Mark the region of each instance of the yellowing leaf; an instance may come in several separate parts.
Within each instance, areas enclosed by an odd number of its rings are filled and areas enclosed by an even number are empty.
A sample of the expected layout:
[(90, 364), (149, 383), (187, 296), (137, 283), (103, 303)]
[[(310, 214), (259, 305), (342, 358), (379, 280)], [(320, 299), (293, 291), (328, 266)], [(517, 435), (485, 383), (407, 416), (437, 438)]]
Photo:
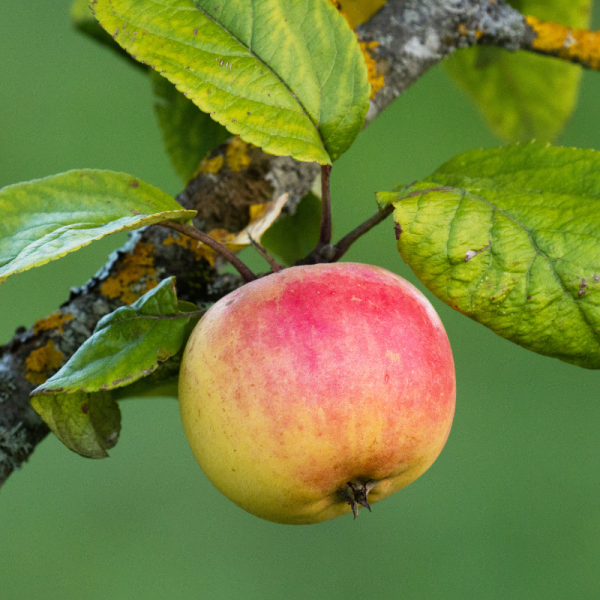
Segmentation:
[(265, 0), (250, 2), (243, 0), (163, 0), (159, 3), (148, 0), (95, 0), (92, 7), (98, 20), (120, 45), (139, 61), (149, 64), (170, 81), (202, 110), (242, 139), (274, 155), (290, 155), (299, 160), (328, 164), (336, 160), (352, 143), (362, 127), (368, 106), (370, 92), (366, 67), (355, 36), (343, 18), (330, 3), (323, 0)]
[(396, 192), (378, 194), (379, 202), (393, 204), (399, 250), (416, 275), (436, 296), (456, 310), (485, 325), (499, 335), (533, 351), (590, 369), (600, 369), (600, 152), (533, 143), (483, 150), (474, 150), (455, 157), (423, 181)]

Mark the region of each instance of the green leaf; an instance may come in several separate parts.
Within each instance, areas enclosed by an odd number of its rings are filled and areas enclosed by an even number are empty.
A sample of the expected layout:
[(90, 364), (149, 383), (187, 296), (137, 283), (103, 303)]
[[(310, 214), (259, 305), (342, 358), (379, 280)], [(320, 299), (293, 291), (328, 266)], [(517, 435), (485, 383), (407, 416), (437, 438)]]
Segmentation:
[(94, 16), (90, 6), (90, 0), (75, 0), (71, 8), (71, 19), (76, 29), (83, 34), (91, 38), (121, 55), (138, 68), (147, 69), (147, 67), (131, 58), (100, 25)]
[(399, 249), (404, 259), (427, 288), (448, 305), (490, 328), (496, 333), (533, 351), (587, 368), (600, 369), (600, 152), (529, 144), (496, 149), (471, 151), (454, 158), (424, 181), (394, 193), (379, 193), (380, 204), (393, 203)]
[(131, 305), (120, 308), (100, 320), (93, 334), (58, 372), (35, 390), (33, 394), (92, 392), (115, 389), (128, 385), (152, 373), (157, 367), (182, 349), (199, 318), (200, 312), (195, 306), (188, 303), (178, 303), (174, 285), (174, 278), (168, 278)]
[(172, 82), (201, 109), (242, 139), (276, 155), (291, 155), (298, 160), (331, 163), (349, 148), (362, 126), (369, 103), (370, 87), (365, 63), (355, 36), (344, 19), (330, 2), (323, 0), (252, 0), (162, 0), (158, 3), (147, 0), (95, 0), (92, 7), (102, 26), (136, 59), (150, 65)]
[(201, 161), (212, 150), (224, 142), (230, 135), (222, 125), (211, 119), (209, 115), (200, 111), (196, 105), (175, 88), (173, 84), (155, 72), (151, 72), (151, 79), (156, 100), (155, 109), (162, 132), (166, 148), (175, 169), (185, 182), (189, 181), (197, 171)]
[[(521, 51), (513, 53), (496, 48), (482, 46), (460, 50), (444, 62), (447, 71), (462, 89), (471, 97), (483, 114), (491, 129), (501, 138), (507, 141), (528, 141), (535, 138), (541, 141), (551, 141), (555, 139), (571, 114), (576, 103), (581, 75), (580, 67), (555, 58), (539, 56), (529, 52)], [(589, 27), (591, 0), (512, 0), (511, 4), (524, 14), (574, 27), (584, 28)]]
[(107, 451), (115, 446), (118, 440), (121, 427), (121, 413), (117, 404), (106, 391), (92, 394), (79, 393), (75, 394), (56, 394), (32, 397), (31, 402), (32, 406), (53, 432), (68, 448), (85, 457), (98, 459), (108, 457)]
[(197, 212), (183, 209), (172, 197), (158, 189), (127, 174), (94, 170), (79, 170), (6, 187), (0, 191), (0, 285), (12, 274), (21, 272), (59, 258), (109, 234), (136, 229), (166, 220), (184, 222), (192, 218)]
[(262, 235), (261, 244), (270, 252), (276, 255), (288, 266), (292, 266), (299, 260), (307, 256), (315, 247), (318, 241), (320, 233), (321, 201), (314, 193), (309, 192), (299, 203), (294, 214), (287, 216), (276, 222)]

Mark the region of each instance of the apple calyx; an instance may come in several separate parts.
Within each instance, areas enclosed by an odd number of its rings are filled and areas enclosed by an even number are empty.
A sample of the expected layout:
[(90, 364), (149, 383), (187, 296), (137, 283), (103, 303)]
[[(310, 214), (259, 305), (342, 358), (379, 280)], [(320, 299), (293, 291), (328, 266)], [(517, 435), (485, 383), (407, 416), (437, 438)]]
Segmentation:
[(358, 505), (365, 507), (371, 512), (371, 508), (368, 502), (368, 495), (369, 493), (377, 483), (377, 481), (370, 480), (364, 483), (360, 481), (348, 482), (344, 487), (339, 490), (340, 495), (342, 496), (351, 507), (355, 520), (358, 515)]

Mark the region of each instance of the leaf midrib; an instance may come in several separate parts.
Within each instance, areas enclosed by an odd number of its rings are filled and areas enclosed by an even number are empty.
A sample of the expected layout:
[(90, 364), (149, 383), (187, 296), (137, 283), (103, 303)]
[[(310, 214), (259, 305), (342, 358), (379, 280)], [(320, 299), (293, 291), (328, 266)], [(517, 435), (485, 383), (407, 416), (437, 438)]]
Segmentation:
[[(275, 70), (262, 61), (262, 59), (252, 51), (252, 48), (247, 46), (201, 7), (190, 2), (190, 10), (196, 10), (220, 28), (237, 43), (251, 53), (252, 58), (258, 62), (274, 76), (284, 87), (301, 109), (303, 113), (315, 129), (320, 140), (324, 151), (329, 155), (317, 124), (313, 120), (304, 105), (286, 83)], [(168, 36), (157, 34), (147, 30), (154, 35), (193, 48), (194, 46)], [(165, 7), (165, 9), (170, 8), (157, 0), (150, 0), (155, 4)], [(319, 120), (321, 117), (321, 102), (319, 102)], [(118, 12), (117, 16), (125, 21), (128, 21)], [(254, 0), (251, 0), (252, 8), (254, 12)], [(132, 23), (132, 26), (144, 29), (140, 26)], [(252, 40), (254, 27), (252, 26), (251, 40)], [(319, 91), (322, 95), (322, 88), (319, 84)], [(294, 139), (301, 139), (291, 136), (285, 136)], [(180, 7), (175, 10), (183, 10)], [(171, 62), (164, 58), (165, 62)]]

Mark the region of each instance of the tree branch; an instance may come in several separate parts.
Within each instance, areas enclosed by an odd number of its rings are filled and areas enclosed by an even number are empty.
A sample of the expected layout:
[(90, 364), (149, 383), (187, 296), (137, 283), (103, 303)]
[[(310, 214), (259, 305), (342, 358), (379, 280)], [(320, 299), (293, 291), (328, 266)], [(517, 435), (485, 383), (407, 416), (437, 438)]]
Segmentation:
[[(40, 321), (28, 331), (18, 330), (10, 343), (0, 348), (0, 486), (31, 454), (49, 430), (29, 406), (29, 392), (57, 370), (57, 362), (64, 363), (90, 335), (99, 319), (121, 305), (130, 303), (166, 276), (176, 275), (179, 298), (196, 303), (215, 301), (243, 283), (237, 276), (221, 274), (180, 237), (162, 228), (150, 228), (133, 234), (125, 247), (113, 255), (105, 267), (85, 285), (75, 291), (55, 315)], [(360, 41), (368, 42), (378, 70), (385, 75), (385, 85), (371, 101), (367, 124), (429, 69), (457, 49), (478, 44), (495, 45), (508, 50), (523, 49), (557, 56), (598, 69), (598, 54), (581, 31), (565, 29), (565, 37), (549, 40), (550, 25), (526, 18), (502, 0), (491, 2), (476, 0), (390, 0), (380, 11), (357, 31)], [(267, 202), (286, 192), (290, 194), (289, 211), (293, 211), (299, 200), (312, 188), (320, 170), (318, 165), (297, 162), (288, 157), (272, 157), (252, 148), (248, 151), (249, 165), (235, 171), (226, 164), (225, 145), (212, 154), (224, 157), (225, 166), (217, 173), (200, 173), (177, 198), (183, 206), (200, 211), (194, 225), (205, 233), (219, 227), (237, 233), (248, 223), (250, 205)]]

